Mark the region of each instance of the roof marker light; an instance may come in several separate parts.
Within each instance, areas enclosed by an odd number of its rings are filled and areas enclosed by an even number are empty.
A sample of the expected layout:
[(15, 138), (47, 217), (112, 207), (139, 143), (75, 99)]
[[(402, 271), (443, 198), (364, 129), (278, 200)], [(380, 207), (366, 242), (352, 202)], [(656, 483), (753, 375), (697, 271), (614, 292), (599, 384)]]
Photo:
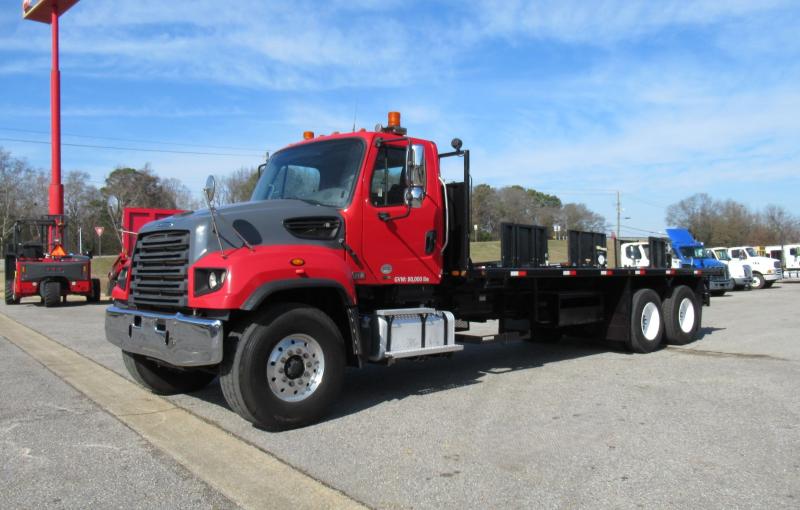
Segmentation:
[(314, 137), (314, 132), (312, 131), (304, 131), (303, 134), (303, 139), (306, 140), (313, 139)]
[(392, 111), (388, 113), (388, 126), (386, 127), (399, 127), (401, 124), (400, 120), (401, 116), (400, 112), (394, 111)]

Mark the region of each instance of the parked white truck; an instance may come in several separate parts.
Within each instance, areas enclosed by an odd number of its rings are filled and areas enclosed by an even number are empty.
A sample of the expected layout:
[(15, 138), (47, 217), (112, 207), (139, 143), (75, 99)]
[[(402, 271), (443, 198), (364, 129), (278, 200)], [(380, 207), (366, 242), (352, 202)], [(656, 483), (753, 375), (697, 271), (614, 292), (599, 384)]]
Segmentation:
[(736, 259), (741, 260), (751, 266), (753, 275), (752, 282), (753, 289), (769, 288), (777, 281), (783, 278), (783, 274), (780, 261), (767, 257), (759, 256), (754, 247), (750, 246), (727, 247), (727, 252), (731, 259)]
[(750, 289), (753, 281), (753, 275), (751, 266), (741, 259), (732, 259), (728, 253), (728, 249), (724, 247), (716, 247), (708, 249), (714, 258), (727, 266), (731, 280), (733, 281), (734, 289)]
[(800, 244), (786, 244), (780, 245), (765, 246), (765, 250), (769, 257), (779, 260), (782, 264), (783, 270), (783, 277), (787, 279), (800, 279)]

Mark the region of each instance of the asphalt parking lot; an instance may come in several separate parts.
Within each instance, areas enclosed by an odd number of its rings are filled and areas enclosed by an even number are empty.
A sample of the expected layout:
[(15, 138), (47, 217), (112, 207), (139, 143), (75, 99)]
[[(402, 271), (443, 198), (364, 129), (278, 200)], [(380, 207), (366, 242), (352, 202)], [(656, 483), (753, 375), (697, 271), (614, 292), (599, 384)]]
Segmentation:
[[(366, 505), (379, 508), (556, 507), (626, 508), (643, 507), (709, 508), (796, 507), (800, 504), (800, 319), (800, 284), (784, 283), (767, 290), (733, 293), (713, 300), (711, 308), (704, 308), (702, 338), (685, 347), (669, 347), (648, 355), (632, 355), (602, 342), (568, 339), (553, 345), (520, 343), (469, 347), (452, 358), (369, 367), (348, 372), (344, 394), (325, 422), (294, 431), (270, 433), (254, 428), (228, 409), (216, 382), (200, 393), (170, 397), (171, 402)], [(163, 472), (164, 482), (146, 481), (127, 491), (124, 484), (106, 484), (95, 500), (88, 492), (67, 501), (109, 501), (192, 506), (226, 507), (233, 504), (188, 471), (149, 446), (129, 429), (117, 430), (113, 418), (81, 402), (74, 389), (59, 387), (54, 377), (5, 340), (0, 340), (4, 377), (0, 434), (14, 433), (14, 450), (36, 458), (62, 448), (61, 428), (52, 427), (51, 414), (21, 403), (31, 398), (29, 384), (53, 384), (47, 398), (54, 406), (79, 406), (89, 435), (105, 438), (113, 445), (130, 445), (127, 454), (138, 461), (111, 463), (91, 455), (50, 455), (50, 470), (32, 469), (18, 454), (4, 464), (0, 486), (2, 494), (39, 491), (46, 478), (49, 487), (93, 486), (105, 483), (82, 464), (102, 462), (106, 472), (135, 478), (138, 472)], [(1, 312), (127, 378), (118, 350), (103, 340), (103, 305), (74, 304), (47, 310), (31, 302), (11, 307), (0, 305)], [(0, 437), (4, 458), (12, 458), (8, 439)], [(40, 506), (74, 506), (31, 497)], [(80, 422), (64, 425), (81, 431)], [(59, 489), (48, 492), (58, 499)]]

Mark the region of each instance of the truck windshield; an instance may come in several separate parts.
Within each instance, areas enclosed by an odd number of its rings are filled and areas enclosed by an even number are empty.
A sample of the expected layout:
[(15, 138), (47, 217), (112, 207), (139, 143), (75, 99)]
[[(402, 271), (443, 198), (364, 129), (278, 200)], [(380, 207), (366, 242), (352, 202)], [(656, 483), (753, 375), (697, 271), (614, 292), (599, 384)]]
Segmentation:
[(746, 247), (745, 250), (750, 257), (756, 257), (757, 255), (757, 254), (754, 248), (750, 247)]
[(704, 248), (700, 247), (681, 247), (680, 251), (683, 256), (687, 258), (702, 258), (705, 256), (705, 252)]
[(725, 250), (715, 250), (714, 253), (716, 254), (716, 258), (721, 261), (730, 261), (731, 259)]
[(310, 203), (342, 208), (346, 207), (350, 202), (364, 150), (364, 145), (361, 140), (353, 138), (318, 142), (293, 147), (280, 151), (271, 157), (253, 192), (251, 200), (299, 199)]

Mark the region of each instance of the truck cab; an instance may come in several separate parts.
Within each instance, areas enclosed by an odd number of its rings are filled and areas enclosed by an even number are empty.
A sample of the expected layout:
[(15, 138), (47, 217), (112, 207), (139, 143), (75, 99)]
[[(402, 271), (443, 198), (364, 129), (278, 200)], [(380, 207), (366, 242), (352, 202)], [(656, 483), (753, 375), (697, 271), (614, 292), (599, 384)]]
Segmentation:
[(620, 246), (620, 267), (647, 267), (650, 265), (649, 252), (649, 246), (647, 242), (643, 241), (634, 241), (630, 242), (623, 242)]
[(783, 278), (783, 272), (781, 266), (781, 262), (778, 260), (758, 255), (756, 249), (750, 246), (727, 247), (728, 256), (732, 259), (737, 259), (751, 266), (753, 275), (753, 279), (752, 286), (754, 289), (769, 288), (777, 281)]
[(696, 240), (687, 229), (679, 228), (666, 229), (671, 242), (673, 257), (673, 267), (690, 267), (704, 270), (708, 276), (706, 281), (711, 293), (718, 296), (724, 295), (726, 291), (733, 289), (734, 283), (730, 277), (727, 266), (719, 261), (704, 247), (703, 243)]
[(726, 248), (722, 247), (714, 247), (707, 250), (717, 260), (726, 265), (730, 276), (733, 281), (735, 289), (750, 289), (752, 284), (752, 269), (750, 265), (739, 259), (731, 259)]

